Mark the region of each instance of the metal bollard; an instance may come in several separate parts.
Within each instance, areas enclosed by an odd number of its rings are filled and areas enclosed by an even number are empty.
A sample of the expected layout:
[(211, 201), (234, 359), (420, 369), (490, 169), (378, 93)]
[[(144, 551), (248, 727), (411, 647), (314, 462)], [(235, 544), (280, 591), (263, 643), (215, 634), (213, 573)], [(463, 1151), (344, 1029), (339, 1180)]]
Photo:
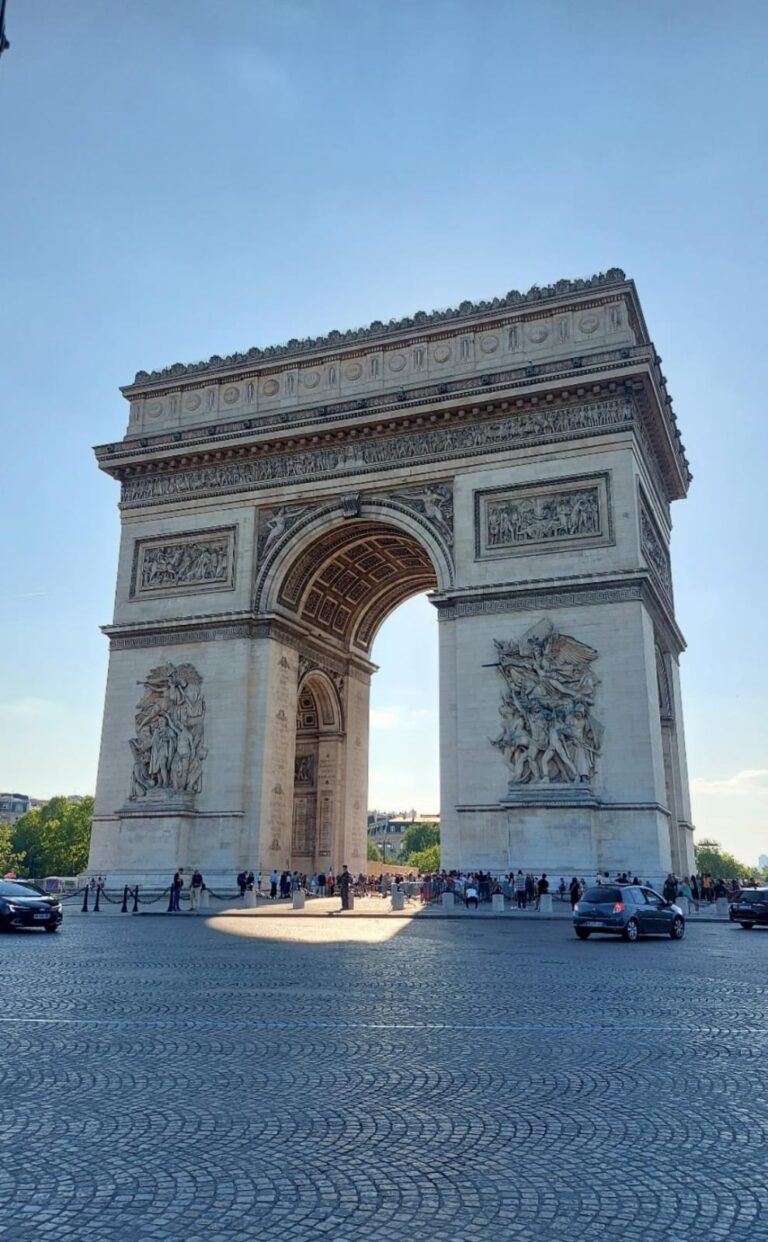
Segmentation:
[(127, 911), (128, 894), (129, 890), (128, 885), (126, 884), (123, 891), (123, 897), (121, 909), (121, 913), (126, 913)]
[(95, 903), (94, 901), (93, 912), (100, 912), (100, 908), (99, 904), (101, 889), (102, 885), (97, 884), (96, 888)]
[(132, 913), (138, 913), (139, 895), (139, 885), (137, 884), (134, 889), (133, 894), (133, 904)]
[(88, 884), (86, 883), (84, 894), (83, 903), (81, 909), (82, 913), (89, 912), (89, 907), (88, 903), (89, 891)]

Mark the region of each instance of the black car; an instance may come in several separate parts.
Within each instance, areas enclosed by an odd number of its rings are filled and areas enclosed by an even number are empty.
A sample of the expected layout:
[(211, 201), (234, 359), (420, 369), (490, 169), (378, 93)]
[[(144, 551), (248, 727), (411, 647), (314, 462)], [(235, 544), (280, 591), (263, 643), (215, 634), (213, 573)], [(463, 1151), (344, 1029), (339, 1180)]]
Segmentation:
[(680, 941), (685, 935), (685, 920), (681, 908), (668, 902), (651, 888), (633, 885), (591, 887), (587, 888), (575, 907), (573, 916), (576, 935), (581, 939), (586, 939), (593, 933), (617, 934), (629, 941), (635, 941), (641, 935), (665, 935)]
[(62, 921), (62, 906), (57, 897), (46, 894), (32, 882), (0, 880), (0, 930), (8, 930), (19, 927), (41, 927), (47, 932), (52, 933), (57, 931)]
[(732, 921), (740, 923), (743, 928), (750, 929), (756, 924), (768, 925), (768, 888), (743, 889), (739, 894), (729, 905), (729, 916)]

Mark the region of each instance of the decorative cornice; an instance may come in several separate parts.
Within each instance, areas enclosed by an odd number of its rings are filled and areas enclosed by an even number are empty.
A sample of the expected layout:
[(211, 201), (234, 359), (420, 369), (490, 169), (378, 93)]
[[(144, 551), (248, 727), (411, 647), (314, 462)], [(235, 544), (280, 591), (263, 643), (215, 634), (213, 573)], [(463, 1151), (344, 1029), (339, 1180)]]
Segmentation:
[(386, 338), (411, 329), (459, 322), (470, 317), (532, 304), (540, 305), (567, 296), (615, 286), (626, 282), (625, 273), (619, 268), (612, 268), (586, 279), (562, 280), (544, 287), (534, 285), (525, 294), (513, 289), (503, 297), (481, 302), (464, 301), (458, 307), (429, 312), (419, 311), (412, 316), (387, 322), (375, 321), (367, 326), (342, 332), (337, 330), (316, 338), (292, 339), (284, 344), (262, 348), (254, 347), (243, 353), (237, 353), (224, 357), (214, 355), (206, 361), (189, 364), (176, 363), (161, 370), (137, 372), (133, 384), (125, 386), (122, 391), (129, 395), (133, 389), (158, 381), (172, 380), (204, 373), (218, 373), (246, 366), (251, 363), (302, 355), (318, 350)]
[(660, 593), (649, 572), (627, 576), (605, 576), (592, 583), (582, 580), (534, 583), (530, 582), (516, 586), (501, 585), (432, 594), (429, 599), (437, 609), (439, 621), (460, 620), (469, 617), (512, 612), (517, 613), (551, 610), (576, 606), (590, 606), (640, 601), (649, 611), (664, 648), (677, 655), (685, 649), (685, 640), (676, 623), (668, 602)]
[(324, 666), (337, 672), (366, 682), (378, 666), (356, 654), (338, 655), (286, 619), (246, 612), (219, 616), (193, 616), (167, 622), (162, 621), (107, 625), (101, 627), (103, 633), (108, 637), (111, 651), (121, 651), (240, 639), (256, 640), (272, 639), (316, 660)]

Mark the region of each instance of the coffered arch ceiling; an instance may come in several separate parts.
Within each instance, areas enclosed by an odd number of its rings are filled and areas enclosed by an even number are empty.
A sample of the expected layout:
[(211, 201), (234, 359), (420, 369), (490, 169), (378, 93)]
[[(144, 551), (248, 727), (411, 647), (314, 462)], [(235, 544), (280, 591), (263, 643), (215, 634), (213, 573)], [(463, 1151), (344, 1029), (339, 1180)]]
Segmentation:
[(321, 534), (298, 554), (285, 573), (277, 597), (278, 604), (314, 629), (348, 647), (354, 647), (369, 654), (377, 630), (390, 612), (410, 597), (438, 587), (436, 571), (426, 550), (415, 537), (404, 531), (374, 520), (356, 520)]

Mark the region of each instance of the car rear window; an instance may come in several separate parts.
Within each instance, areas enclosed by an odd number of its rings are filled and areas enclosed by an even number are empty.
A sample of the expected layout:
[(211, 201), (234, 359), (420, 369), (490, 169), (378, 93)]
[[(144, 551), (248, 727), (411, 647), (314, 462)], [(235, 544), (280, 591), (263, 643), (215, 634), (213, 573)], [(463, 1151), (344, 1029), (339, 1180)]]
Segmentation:
[(748, 903), (763, 903), (768, 902), (768, 891), (764, 890), (745, 890), (740, 893), (739, 900)]
[(613, 904), (622, 900), (622, 894), (620, 889), (611, 887), (595, 887), (586, 890), (581, 900), (588, 903), (601, 904), (609, 903)]

